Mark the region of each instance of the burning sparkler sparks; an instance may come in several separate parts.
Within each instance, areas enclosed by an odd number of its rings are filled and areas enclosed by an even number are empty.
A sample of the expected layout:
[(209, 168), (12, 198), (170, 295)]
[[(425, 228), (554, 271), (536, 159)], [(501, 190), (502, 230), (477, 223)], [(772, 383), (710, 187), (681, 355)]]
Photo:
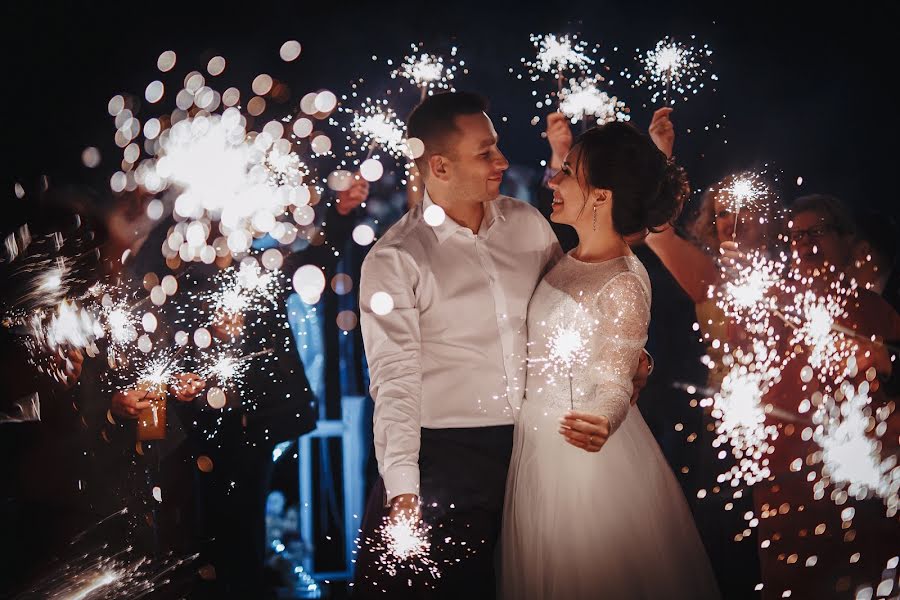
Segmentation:
[[(458, 51), (455, 46), (451, 49), (450, 60), (446, 62), (443, 57), (435, 54), (422, 52), (418, 45), (412, 44), (412, 54), (405, 57), (399, 68), (395, 69), (391, 74), (391, 78), (402, 78), (407, 80), (421, 91), (421, 98), (424, 99), (426, 95), (431, 94), (435, 90), (442, 90), (455, 91), (452, 83), (457, 71), (457, 66), (453, 61)], [(461, 60), (460, 65), (465, 65)]]
[(91, 598), (143, 598), (160, 591), (170, 584), (175, 572), (195, 559), (196, 555), (179, 559), (172, 557), (152, 559), (135, 555), (131, 547), (110, 556), (87, 554), (73, 561), (66, 563), (54, 572), (44, 576), (40, 583), (19, 598), (46, 598), (50, 600), (87, 600)]
[(389, 107), (386, 100), (379, 101), (367, 98), (359, 109), (348, 109), (344, 111), (351, 114), (350, 132), (362, 145), (367, 151), (369, 157), (378, 146), (398, 160), (407, 156), (407, 147), (404, 140), (405, 130), (405, 124), (397, 116), (393, 109)]
[(765, 424), (766, 415), (762, 402), (770, 381), (779, 374), (777, 368), (757, 370), (753, 354), (740, 355), (724, 379), (721, 388), (712, 398), (712, 415), (716, 420), (717, 437), (714, 446), (730, 443), (731, 451), (737, 462), (730, 470), (720, 476), (720, 481), (728, 481), (735, 487), (742, 482), (751, 485), (769, 476), (770, 472), (767, 455), (771, 441), (777, 438), (777, 427)]
[(819, 379), (829, 390), (834, 385), (839, 385), (847, 374), (850, 359), (856, 354), (858, 347), (852, 336), (847, 334), (839, 323), (848, 317), (847, 303), (856, 296), (857, 286), (855, 280), (846, 281), (842, 276), (831, 282), (825, 292), (820, 294), (813, 291), (815, 281), (792, 271), (791, 279), (783, 285), (793, 303), (784, 306), (777, 313), (792, 329), (791, 345), (801, 344), (806, 349), (808, 364), (819, 373)]
[(568, 382), (570, 397), (570, 407), (574, 410), (574, 400), (573, 375), (576, 369), (587, 368), (590, 355), (592, 338), (598, 322), (579, 304), (577, 313), (569, 322), (554, 326), (547, 335), (547, 343), (548, 353), (546, 357), (529, 358), (531, 362), (541, 363), (541, 371), (547, 375), (550, 381), (555, 381), (557, 377), (565, 377)]
[(572, 70), (578, 72), (585, 72), (595, 63), (594, 59), (587, 55), (587, 43), (572, 35), (565, 35), (548, 34), (544, 35), (531, 35), (530, 39), (536, 51), (536, 57), (532, 60), (521, 59), (531, 69), (545, 73), (549, 73), (561, 78), (566, 70)]
[(155, 388), (165, 388), (174, 383), (180, 368), (180, 357), (184, 347), (176, 351), (168, 350), (160, 352), (142, 362), (137, 368), (135, 383), (130, 386), (131, 388), (146, 387), (150, 389)]
[(827, 483), (835, 483), (839, 489), (846, 488), (849, 495), (861, 499), (876, 495), (891, 502), (896, 509), (900, 485), (900, 469), (896, 455), (882, 459), (878, 436), (884, 433), (886, 425), (872, 427), (876, 423), (882, 424), (889, 413), (889, 408), (880, 411), (875, 409), (869, 394), (868, 383), (864, 382), (857, 388), (845, 381), (834, 397), (826, 396), (821, 411), (816, 415), (823, 425), (815, 433), (814, 439), (822, 447), (823, 479), (816, 488), (821, 491)]
[(215, 277), (216, 290), (200, 294), (200, 299), (209, 303), (213, 314), (213, 321), (226, 320), (230, 321), (248, 312), (263, 313), (277, 307), (284, 284), (280, 271), (263, 271), (256, 261), (242, 262), (239, 268), (230, 267), (219, 272)]
[(401, 570), (406, 569), (415, 574), (425, 573), (438, 580), (441, 575), (437, 562), (430, 557), (431, 544), (430, 539), (431, 527), (423, 523), (417, 514), (400, 514), (393, 521), (387, 518), (376, 534), (377, 538), (371, 541), (372, 545), (371, 549), (378, 555), (378, 568), (394, 578)]
[(604, 80), (600, 75), (579, 80), (573, 80), (559, 92), (559, 110), (569, 117), (573, 124), (589, 117), (593, 118), (598, 125), (613, 121), (626, 121), (630, 120), (625, 103), (599, 89), (599, 85)]
[(293, 188), (300, 186), (310, 174), (310, 170), (295, 151), (286, 150), (280, 145), (273, 145), (266, 155), (264, 165), (269, 175), (268, 180), (269, 185), (275, 187), (282, 186)]
[(226, 351), (220, 353), (213, 357), (200, 371), (200, 375), (203, 379), (216, 381), (220, 385), (229, 385), (233, 387), (239, 387), (243, 382), (243, 378), (249, 370), (252, 359), (262, 356), (272, 354), (273, 350), (268, 349), (242, 356)]
[(695, 94), (705, 87), (705, 79), (716, 80), (716, 75), (710, 74), (704, 64), (713, 53), (706, 44), (698, 50), (680, 43), (667, 36), (658, 42), (654, 48), (637, 57), (644, 69), (635, 79), (633, 85), (644, 87), (652, 93), (651, 102), (656, 103), (661, 95), (665, 104), (674, 103), (677, 95), (685, 102), (688, 94)]
[(741, 212), (757, 212), (766, 210), (773, 201), (774, 194), (761, 173), (745, 172), (732, 177), (729, 184), (719, 191), (717, 198), (724, 208), (735, 213), (734, 228), (732, 235), (732, 240), (736, 239), (737, 227)]
[(776, 291), (783, 282), (782, 275), (785, 271), (785, 264), (770, 259), (762, 253), (757, 251), (744, 257), (745, 264), (737, 265), (734, 269), (724, 265), (721, 271), (722, 284), (710, 292), (716, 299), (717, 305), (726, 315), (735, 319), (737, 324), (743, 324), (750, 333), (761, 335), (768, 329), (771, 314), (777, 307)]

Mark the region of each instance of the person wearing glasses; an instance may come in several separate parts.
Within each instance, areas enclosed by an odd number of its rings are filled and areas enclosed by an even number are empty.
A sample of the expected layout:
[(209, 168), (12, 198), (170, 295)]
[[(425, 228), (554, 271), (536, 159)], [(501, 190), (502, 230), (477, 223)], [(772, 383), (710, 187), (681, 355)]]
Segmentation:
[[(803, 377), (803, 369), (809, 369), (815, 349), (795, 340), (789, 327), (776, 324), (773, 339), (782, 339), (779, 351), (785, 356), (790, 348), (797, 354), (781, 368), (781, 375), (761, 400), (767, 407), (766, 425), (778, 428), (768, 456), (771, 476), (753, 485), (754, 513), (759, 520), (757, 530), (763, 589), (761, 598), (853, 598), (865, 585), (877, 586), (884, 568), (896, 552), (896, 540), (900, 538), (900, 524), (895, 517), (887, 517), (884, 501), (877, 497), (866, 500), (863, 495), (843, 497), (841, 488), (822, 478), (822, 447), (811, 434), (818, 426), (806, 407), (820, 396), (834, 394), (818, 377)], [(786, 229), (793, 265), (806, 279), (797, 284), (797, 292), (813, 292), (819, 299), (833, 294), (833, 288), (843, 277), (843, 288), (854, 274), (854, 250), (859, 240), (859, 228), (845, 204), (833, 196), (816, 194), (799, 198), (792, 203)], [(855, 371), (848, 362), (836, 367), (860, 393), (868, 389), (872, 414), (888, 415), (880, 440), (879, 456), (882, 461), (898, 452), (898, 413), (891, 408), (897, 404), (884, 380), (891, 375), (891, 363), (881, 339), (896, 339), (900, 331), (900, 317), (884, 299), (861, 284), (845, 306), (846, 314), (836, 320), (841, 329), (856, 332), (838, 342), (857, 345)], [(854, 469), (865, 468), (865, 452), (853, 451)], [(793, 303), (799, 295), (781, 298), (780, 302)]]

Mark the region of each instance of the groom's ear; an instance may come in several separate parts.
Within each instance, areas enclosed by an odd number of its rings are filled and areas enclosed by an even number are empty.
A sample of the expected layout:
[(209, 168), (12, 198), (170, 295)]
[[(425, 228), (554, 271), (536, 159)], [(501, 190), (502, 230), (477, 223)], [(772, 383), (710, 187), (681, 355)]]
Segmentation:
[(437, 179), (443, 181), (449, 180), (448, 163), (445, 157), (437, 154), (433, 154), (429, 158), (428, 164), (431, 175)]

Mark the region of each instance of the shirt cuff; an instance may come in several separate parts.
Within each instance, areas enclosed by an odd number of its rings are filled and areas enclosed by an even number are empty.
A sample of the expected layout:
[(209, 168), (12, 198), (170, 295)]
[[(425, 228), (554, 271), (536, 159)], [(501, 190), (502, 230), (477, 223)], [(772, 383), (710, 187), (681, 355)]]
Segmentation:
[(413, 494), (419, 496), (420, 479), (419, 468), (416, 466), (398, 466), (384, 473), (382, 477), (384, 483), (385, 491), (384, 506), (389, 506), (391, 499), (403, 494)]

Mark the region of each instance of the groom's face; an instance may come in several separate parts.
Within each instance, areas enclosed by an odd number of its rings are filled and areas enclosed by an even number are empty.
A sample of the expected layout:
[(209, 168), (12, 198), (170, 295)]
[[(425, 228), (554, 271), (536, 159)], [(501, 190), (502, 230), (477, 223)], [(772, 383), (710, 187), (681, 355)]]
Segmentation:
[(499, 194), (504, 171), (508, 168), (509, 163), (498, 148), (498, 137), (491, 121), (484, 112), (476, 114), (457, 116), (455, 121), (458, 132), (454, 135), (446, 159), (446, 170), (447, 182), (453, 187), (455, 195), (460, 199), (475, 202), (485, 202), (495, 199)]

